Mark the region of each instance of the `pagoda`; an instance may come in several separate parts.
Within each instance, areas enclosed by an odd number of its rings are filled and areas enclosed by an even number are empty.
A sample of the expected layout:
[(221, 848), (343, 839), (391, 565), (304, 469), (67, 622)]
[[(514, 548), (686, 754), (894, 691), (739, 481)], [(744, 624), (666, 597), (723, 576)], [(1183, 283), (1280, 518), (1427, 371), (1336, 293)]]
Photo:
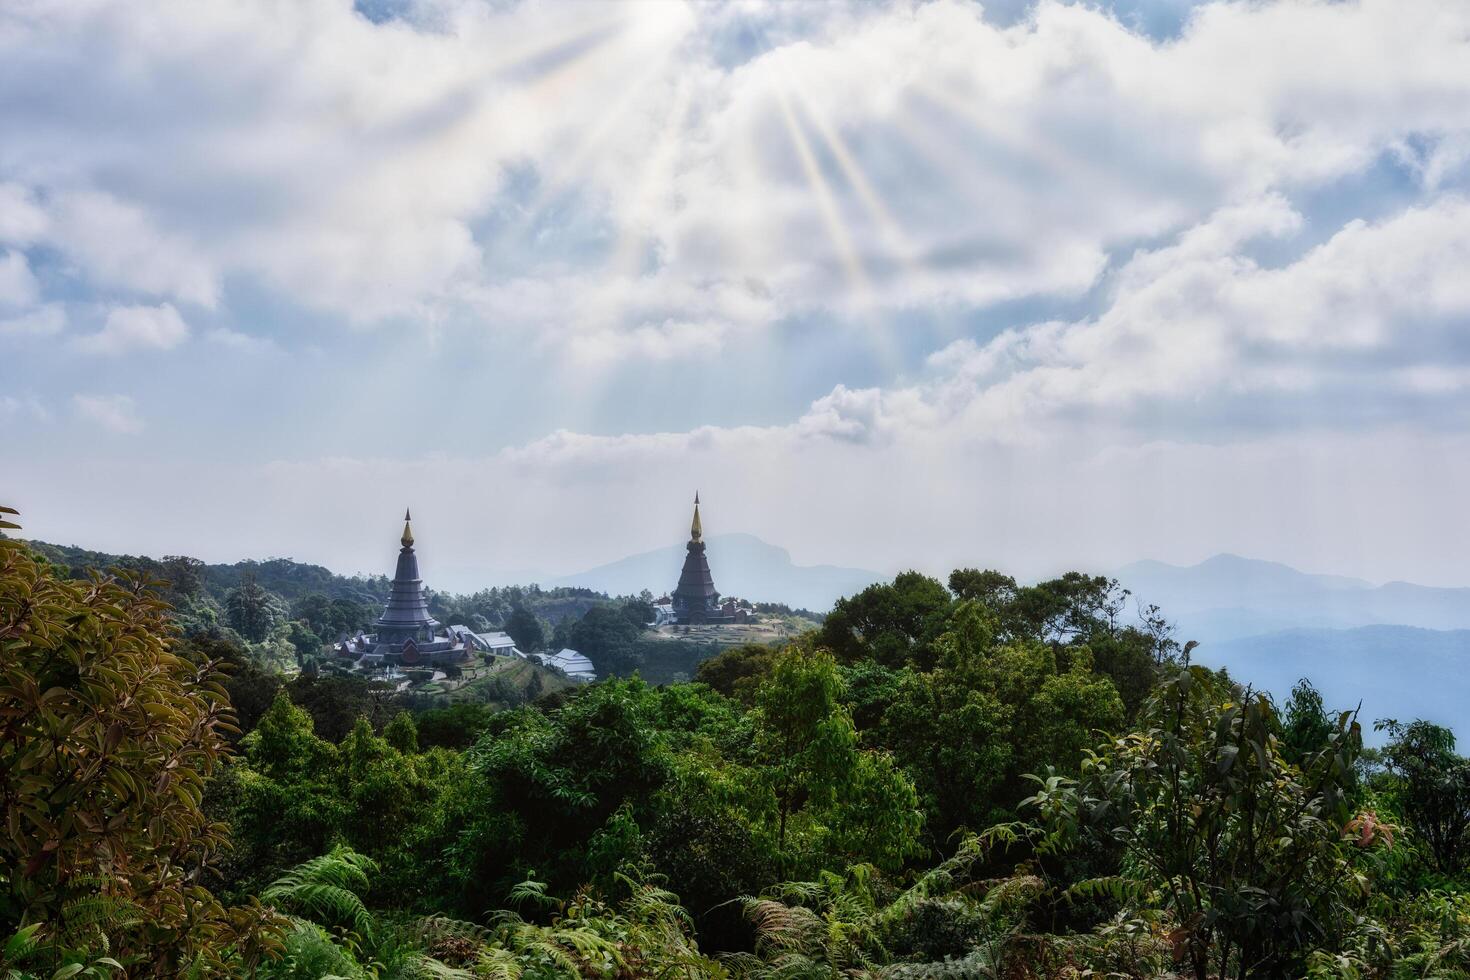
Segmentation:
[(431, 642), (439, 624), (430, 614), (419, 571), (411, 525), (411, 513), (406, 510), (400, 550), (387, 604), (376, 624), (379, 644), (402, 644), (410, 639), (416, 643)]
[(359, 669), (369, 670), (381, 667), (410, 666), (439, 667), (464, 664), (477, 655), (520, 655), (505, 633), (476, 633), (461, 625), (442, 626), (430, 613), (414, 547), (410, 513), (406, 510), (394, 578), (384, 610), (375, 623), (376, 633), (343, 637), (332, 649), (337, 657), (352, 660)]
[(722, 608), (719, 591), (715, 588), (706, 554), (706, 546), (702, 539), (702, 526), (699, 508), (699, 496), (696, 492), (689, 543), (686, 547), (686, 555), (677, 586), (672, 595), (672, 607), (677, 625), (725, 624), (737, 621), (733, 609)]

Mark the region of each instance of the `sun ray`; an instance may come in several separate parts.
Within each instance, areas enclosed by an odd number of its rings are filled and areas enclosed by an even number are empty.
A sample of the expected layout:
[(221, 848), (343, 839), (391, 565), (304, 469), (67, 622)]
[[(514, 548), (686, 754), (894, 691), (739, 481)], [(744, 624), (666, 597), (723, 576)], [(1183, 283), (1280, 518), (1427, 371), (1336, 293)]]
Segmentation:
[(791, 93), (806, 120), (811, 124), (838, 165), (845, 179), (879, 229), (895, 258), (911, 272), (917, 269), (916, 250), (894, 215), (882, 199), (844, 139), (816, 110), (802, 85), (792, 83)]
[[(555, 66), (539, 74), (549, 75), (563, 70), (589, 58), (593, 53), (619, 36), (628, 26), (629, 20), (624, 14), (606, 16), (567, 32), (535, 41), (532, 45), (513, 50), (481, 66), (481, 82), (492, 76), (510, 76), (539, 60), (557, 61)], [(560, 53), (567, 53), (567, 57), (558, 61), (555, 57)]]
[(780, 83), (771, 87), (784, 124), (809, 187), (814, 196), (826, 230), (849, 282), (857, 292), (862, 309), (869, 310), (873, 307), (873, 292), (859, 255), (844, 222), (834, 194), (792, 108), (789, 96)]
[[(645, 89), (664, 73), (673, 49), (666, 49), (653, 59), (647, 68), (625, 87), (619, 99), (602, 113), (597, 124), (577, 138), (571, 152), (561, 157), (555, 167), (540, 171), (537, 191), (523, 207), (519, 218), (496, 234), (496, 243), (487, 248), (487, 255), (520, 239), (540, 217), (545, 208), (571, 184), (590, 158), (642, 96)], [(555, 88), (565, 81), (559, 74), (551, 89), (523, 94), (549, 107), (555, 104)]]
[(1038, 164), (1063, 180), (1075, 179), (1121, 187), (1126, 185), (1121, 173), (1094, 163), (1084, 156), (1066, 152), (1002, 117), (984, 115), (973, 104), (935, 85), (915, 80), (910, 87), (911, 92), (948, 115), (963, 122), (1010, 153)]
[[(679, 135), (686, 121), (692, 97), (689, 85), (680, 85), (660, 135), (629, 199), (631, 204), (626, 210), (632, 214), (640, 214), (661, 190), (669, 185), (668, 177), (673, 173), (680, 144)], [(617, 242), (608, 260), (607, 267), (615, 276), (630, 276), (637, 272), (641, 262), (640, 247), (646, 239), (642, 229), (625, 220), (619, 231)]]

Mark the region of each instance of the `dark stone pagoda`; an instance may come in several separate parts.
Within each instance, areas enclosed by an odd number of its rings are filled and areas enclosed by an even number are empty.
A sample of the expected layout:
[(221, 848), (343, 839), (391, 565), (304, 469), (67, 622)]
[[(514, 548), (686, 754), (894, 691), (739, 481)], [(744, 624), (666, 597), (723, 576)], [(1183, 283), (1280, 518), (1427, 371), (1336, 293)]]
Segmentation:
[(478, 653), (502, 655), (515, 652), (505, 634), (478, 634), (461, 625), (443, 627), (430, 613), (415, 553), (410, 514), (406, 510), (400, 550), (389, 596), (382, 614), (375, 623), (377, 633), (345, 637), (333, 647), (337, 657), (350, 658), (359, 668), (368, 669), (389, 666), (415, 666), (438, 667), (465, 663)]
[(715, 588), (706, 554), (706, 546), (702, 539), (702, 527), (699, 509), (699, 497), (696, 493), (690, 539), (677, 587), (672, 595), (672, 607), (677, 625), (712, 625), (732, 623), (737, 620), (732, 611), (721, 607), (719, 591)]

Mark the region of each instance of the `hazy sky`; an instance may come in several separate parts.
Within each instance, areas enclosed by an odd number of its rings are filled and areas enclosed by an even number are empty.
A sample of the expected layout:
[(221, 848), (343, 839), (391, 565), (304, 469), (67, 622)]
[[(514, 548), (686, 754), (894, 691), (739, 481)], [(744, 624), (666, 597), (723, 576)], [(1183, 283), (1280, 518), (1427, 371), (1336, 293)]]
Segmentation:
[(790, 548), (797, 560), (891, 569), (991, 565), (1029, 575), (1066, 566), (1109, 568), (1143, 556), (1190, 563), (1222, 550), (1369, 578), (1470, 585), (1470, 4), (1456, 0), (1063, 3), (573, 2), (455, 0), (8, 1), (0, 4), (0, 501), (22, 509), (27, 535), (110, 550), (315, 560), (342, 571), (390, 571), (401, 509), (412, 504), (429, 584), (457, 588), (578, 569), (680, 539), (694, 489), (703, 491), (708, 532), (745, 531)]

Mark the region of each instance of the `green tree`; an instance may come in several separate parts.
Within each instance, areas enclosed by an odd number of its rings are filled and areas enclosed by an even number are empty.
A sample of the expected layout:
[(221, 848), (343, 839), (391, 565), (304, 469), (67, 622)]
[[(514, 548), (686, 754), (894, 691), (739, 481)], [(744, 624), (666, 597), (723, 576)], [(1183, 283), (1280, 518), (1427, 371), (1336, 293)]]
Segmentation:
[(805, 816), (803, 828), (812, 839), (804, 845), (892, 868), (914, 848), (922, 821), (913, 784), (881, 753), (861, 752), (853, 722), (842, 702), (845, 692), (838, 665), (829, 651), (806, 644), (793, 644), (775, 658), (770, 674), (757, 691), (754, 713), (754, 751), (758, 770), (773, 799), (777, 850), (786, 853), (792, 817)]
[(1059, 650), (1035, 640), (998, 641), (995, 613), (977, 600), (959, 601), (947, 631), (933, 642), (939, 664), (929, 673), (905, 673), (869, 737), (872, 744), (891, 750), (919, 787), (934, 848), (940, 851), (959, 829), (974, 831), (1014, 816), (1014, 807), (1026, 793), (1025, 773), (1052, 766), (1072, 775), (1077, 772), (1086, 749), (1095, 744), (1101, 732), (1118, 731), (1124, 723), (1124, 706), (1110, 681), (1094, 672), (1086, 646), (1069, 649), (1065, 670), (1059, 666)]
[(31, 939), (58, 957), (69, 947), (105, 950), (137, 976), (178, 976), (186, 969), (220, 965), (230, 952), (252, 958), (250, 931), (271, 921), (259, 908), (228, 911), (197, 882), (226, 841), (224, 828), (212, 821), (201, 806), (205, 783), (225, 752), (230, 718), (218, 665), (173, 642), (167, 609), (151, 584), (134, 577), (67, 580), (17, 542), (0, 539), (0, 937), (35, 923)]
[(770, 674), (757, 693), (755, 715), (757, 757), (775, 798), (778, 824), (777, 846), (784, 849), (789, 816), (803, 805), (830, 806), (839, 791), (846, 787), (857, 764), (858, 745), (855, 729), (841, 702), (843, 687), (834, 658), (827, 651), (794, 645), (777, 656)]
[(284, 609), (278, 598), (259, 585), (253, 576), (247, 573), (243, 576), (240, 585), (227, 595), (225, 604), (227, 617), (230, 626), (251, 642), (259, 642), (265, 639), (284, 615)]
[(232, 741), (254, 729), (260, 718), (273, 702), (282, 685), (282, 679), (278, 674), (261, 668), (237, 639), (220, 629), (189, 633), (181, 642), (181, 646), (189, 651), (192, 659), (218, 662), (225, 677), (224, 686), (234, 713), (238, 733), (230, 733)]
[(1297, 682), (1283, 708), (1281, 719), (1281, 750), (1284, 757), (1295, 764), (1300, 765), (1321, 750), (1334, 733), (1335, 727), (1325, 708), (1321, 695), (1307, 679), (1303, 678)]
[(753, 703), (756, 690), (769, 672), (777, 654), (776, 647), (757, 644), (747, 644), (729, 648), (701, 662), (696, 669), (695, 680), (709, 686), (727, 697), (734, 698), (748, 705)]
[(418, 730), (413, 717), (408, 711), (399, 711), (383, 729), (383, 739), (399, 753), (410, 754), (418, 752)]
[(571, 646), (588, 657), (595, 667), (599, 677), (627, 676), (633, 673), (639, 665), (637, 641), (643, 629), (629, 620), (616, 605), (604, 604), (590, 608), (570, 631)]
[[(1218, 977), (1295, 977), (1304, 973), (1306, 954), (1317, 945), (1333, 949), (1356, 920), (1348, 897), (1356, 879), (1343, 834), (1351, 816), (1346, 793), (1362, 736), (1351, 713), (1340, 714), (1327, 741), (1298, 768), (1283, 758), (1276, 734), (1279, 725), (1268, 697), (1233, 685), (1200, 667), (1186, 668), (1164, 684), (1143, 711), (1140, 731), (1116, 738), (1086, 760), (1079, 783), (1060, 776), (1036, 777), (1041, 790), (1030, 800), (1054, 831), (1086, 848), (1109, 842), (1122, 848), (1134, 881), (1180, 924), (1179, 946), (1197, 980)], [(1080, 889), (1137, 898), (1141, 893), (1117, 882), (1093, 882)]]
[(1422, 720), (1405, 723), (1390, 720), (1378, 723), (1391, 737), (1384, 754), (1390, 770), (1401, 783), (1401, 806), (1405, 818), (1426, 843), (1439, 871), (1455, 875), (1464, 869), (1470, 840), (1470, 762), (1455, 752), (1455, 738), (1451, 730)]
[(301, 621), (292, 621), (288, 626), (286, 638), (294, 649), (298, 667), (304, 668), (310, 663), (323, 655), (324, 644), (322, 639)]
[(951, 595), (939, 581), (910, 570), (898, 575), (891, 584), (874, 584), (855, 596), (838, 600), (819, 632), (819, 642), (846, 663), (870, 658), (886, 666), (896, 668), (912, 664), (922, 669), (929, 669), (935, 660), (931, 642), (943, 632), (952, 601)]
[(641, 631), (644, 626), (653, 621), (654, 616), (650, 594), (645, 589), (644, 596), (635, 596), (622, 600), (621, 608), (624, 616)]
[(360, 677), (327, 675), (321, 676), (303, 675), (290, 682), (286, 688), (292, 700), (311, 714), (316, 734), (331, 742), (340, 741), (349, 731), (359, 716), (367, 716), (374, 725), (384, 724), (391, 715), (391, 689)]
[(205, 579), (205, 567), (203, 562), (198, 559), (185, 556), (165, 556), (162, 560), (162, 574), (167, 581), (170, 598), (198, 596), (203, 590)]
[(490, 706), (472, 702), (458, 702), (445, 707), (430, 709), (419, 714), (415, 719), (419, 743), (424, 748), (440, 747), (459, 750), (467, 748), (476, 742), (489, 725), (494, 711)]
[(589, 855), (601, 846), (604, 859), (613, 837), (628, 843), (628, 821), (641, 828), (652, 824), (654, 796), (669, 780), (673, 766), (665, 736), (653, 722), (658, 695), (641, 680), (612, 680), (582, 690), (548, 715), (526, 708), (500, 713), (469, 755), (474, 792), (461, 801), (460, 831), (450, 850), (450, 862), (465, 891), (466, 907), (479, 908), (534, 870), (558, 887), (575, 888), (589, 879)]
[(545, 644), (545, 634), (544, 627), (540, 619), (523, 605), (518, 605), (512, 611), (505, 623), (504, 629), (516, 643), (517, 648), (525, 652), (532, 652), (542, 649)]

